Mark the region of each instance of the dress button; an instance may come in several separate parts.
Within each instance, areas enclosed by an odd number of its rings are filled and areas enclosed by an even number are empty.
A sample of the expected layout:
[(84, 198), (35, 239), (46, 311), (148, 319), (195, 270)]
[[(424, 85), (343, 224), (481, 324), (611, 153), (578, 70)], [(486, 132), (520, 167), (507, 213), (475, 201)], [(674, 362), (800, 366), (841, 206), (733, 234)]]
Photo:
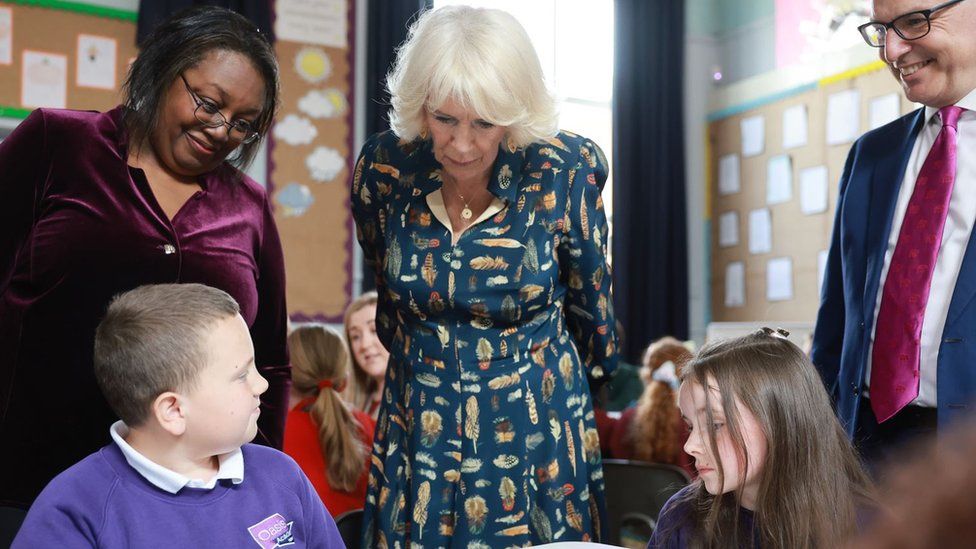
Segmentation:
[(167, 244), (163, 246), (163, 250), (166, 255), (170, 255), (176, 253), (176, 247), (171, 244)]

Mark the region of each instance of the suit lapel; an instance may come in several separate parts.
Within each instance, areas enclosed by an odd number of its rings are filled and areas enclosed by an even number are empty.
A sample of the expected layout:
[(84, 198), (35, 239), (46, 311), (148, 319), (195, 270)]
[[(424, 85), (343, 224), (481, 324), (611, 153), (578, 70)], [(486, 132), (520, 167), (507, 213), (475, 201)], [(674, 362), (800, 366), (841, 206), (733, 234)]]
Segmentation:
[(880, 275), (891, 227), (898, 194), (904, 178), (905, 170), (917, 136), (925, 120), (925, 108), (916, 111), (915, 116), (905, 116), (903, 128), (892, 127), (891, 136), (879, 135), (873, 141), (875, 148), (879, 149), (873, 162), (876, 167), (872, 173), (869, 191), (868, 224), (868, 233), (866, 239), (867, 260), (864, 298), (862, 302), (864, 318), (873, 318)]

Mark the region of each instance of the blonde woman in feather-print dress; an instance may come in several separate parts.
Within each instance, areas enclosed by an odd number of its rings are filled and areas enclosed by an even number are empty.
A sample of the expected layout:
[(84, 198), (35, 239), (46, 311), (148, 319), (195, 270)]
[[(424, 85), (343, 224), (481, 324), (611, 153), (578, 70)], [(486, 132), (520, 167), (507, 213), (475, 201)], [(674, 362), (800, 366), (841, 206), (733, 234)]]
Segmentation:
[(353, 177), (351, 199), (359, 240), (376, 274), (379, 297), (376, 329), (391, 354), (374, 443), (364, 519), (363, 547), (512, 547), (558, 541), (601, 540), (605, 515), (603, 476), (588, 379), (601, 380), (614, 368), (616, 348), (606, 260), (607, 228), (600, 193), (608, 171), (601, 150), (588, 139), (558, 131), (551, 96), (546, 92), (537, 58), (523, 29), (505, 12), (448, 6), (425, 14), (414, 24), (388, 83), (392, 95), (391, 132), (374, 135), (364, 146)]

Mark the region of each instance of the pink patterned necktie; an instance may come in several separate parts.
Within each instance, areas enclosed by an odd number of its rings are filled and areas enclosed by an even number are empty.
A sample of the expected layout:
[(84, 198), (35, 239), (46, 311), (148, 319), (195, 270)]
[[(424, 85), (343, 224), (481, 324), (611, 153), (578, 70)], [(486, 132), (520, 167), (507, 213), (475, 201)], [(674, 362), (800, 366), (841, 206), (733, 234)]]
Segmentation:
[(929, 295), (930, 286), (940, 246), (956, 171), (957, 122), (963, 109), (956, 106), (947, 106), (939, 110), (942, 127), (920, 171), (904, 217), (883, 290), (873, 346), (870, 382), (870, 402), (879, 424), (889, 419), (918, 396), (919, 384), (920, 338), (924, 314)]

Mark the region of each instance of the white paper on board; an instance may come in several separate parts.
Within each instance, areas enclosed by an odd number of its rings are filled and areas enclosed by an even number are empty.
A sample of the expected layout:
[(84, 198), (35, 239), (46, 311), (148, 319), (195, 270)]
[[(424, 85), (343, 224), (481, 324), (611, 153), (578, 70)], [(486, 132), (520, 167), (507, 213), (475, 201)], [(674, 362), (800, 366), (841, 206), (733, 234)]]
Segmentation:
[(312, 44), (347, 49), (348, 8), (346, 0), (277, 0), (275, 7), (275, 34), (277, 39), (305, 44)]
[(807, 110), (806, 105), (800, 104), (786, 109), (783, 114), (783, 148), (788, 149), (807, 145), (808, 127)]
[(783, 301), (793, 299), (793, 286), (792, 259), (787, 257), (768, 259), (766, 272), (767, 276), (767, 301)]
[(719, 217), (719, 247), (728, 247), (737, 245), (739, 242), (738, 219), (738, 212), (733, 211), (722, 213)]
[(108, 37), (80, 34), (77, 43), (76, 68), (77, 72), (76, 81), (78, 86), (102, 89), (116, 89), (117, 41)]
[(741, 307), (745, 305), (745, 283), (744, 262), (738, 261), (727, 264), (725, 275), (725, 297), (724, 302), (726, 307)]
[(25, 107), (36, 107), (65, 108), (66, 104), (67, 82), (67, 56), (31, 50), (23, 50), (22, 59), (21, 103)]
[(822, 165), (803, 169), (800, 173), (800, 186), (801, 208), (802, 213), (808, 215), (816, 214), (826, 212), (828, 205), (828, 171), (827, 167)]
[(13, 52), (12, 40), (13, 34), (13, 26), (12, 9), (9, 7), (0, 7), (0, 65), (8, 65), (12, 64)]
[(828, 99), (827, 126), (827, 145), (834, 145), (852, 142), (859, 134), (859, 128), (860, 114), (859, 110), (860, 94), (858, 90), (851, 89), (831, 94)]
[(892, 93), (871, 99), (869, 105), (869, 121), (870, 129), (875, 129), (895, 120), (900, 117), (900, 96), (896, 93)]
[(720, 195), (727, 195), (736, 193), (741, 190), (740, 177), (740, 163), (738, 154), (733, 153), (723, 156), (719, 160), (719, 181), (718, 190)]
[(771, 224), (771, 214), (769, 208), (762, 208), (760, 209), (752, 210), (749, 215), (749, 251), (753, 254), (760, 254), (770, 252), (772, 247)]
[(818, 282), (817, 286), (818, 290), (818, 295), (820, 295), (823, 287), (827, 261), (828, 255), (828, 250), (822, 250), (818, 252), (817, 270), (818, 276)]
[(780, 155), (769, 158), (767, 165), (767, 175), (766, 200), (767, 204), (777, 204), (786, 202), (792, 199), (792, 162), (789, 155)]
[(743, 119), (740, 123), (740, 127), (742, 146), (742, 156), (747, 157), (754, 156), (762, 153), (764, 149), (765, 132), (765, 118), (761, 114)]

